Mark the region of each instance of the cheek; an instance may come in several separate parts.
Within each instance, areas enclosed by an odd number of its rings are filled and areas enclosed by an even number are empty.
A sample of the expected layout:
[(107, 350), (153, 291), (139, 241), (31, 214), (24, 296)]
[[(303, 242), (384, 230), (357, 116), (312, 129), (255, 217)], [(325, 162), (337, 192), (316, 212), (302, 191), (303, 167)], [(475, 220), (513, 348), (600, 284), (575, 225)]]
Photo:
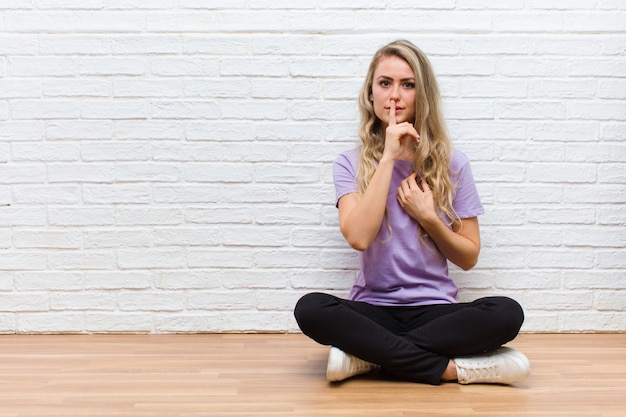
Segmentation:
[(373, 92), (371, 97), (373, 109), (375, 114), (378, 118), (382, 118), (384, 114), (385, 111), (384, 106), (385, 108), (386, 99), (379, 94), (375, 92)]
[(388, 111), (385, 110), (384, 105), (384, 104), (374, 102), (373, 109), (376, 116), (378, 118), (382, 120), (386, 120), (388, 116)]

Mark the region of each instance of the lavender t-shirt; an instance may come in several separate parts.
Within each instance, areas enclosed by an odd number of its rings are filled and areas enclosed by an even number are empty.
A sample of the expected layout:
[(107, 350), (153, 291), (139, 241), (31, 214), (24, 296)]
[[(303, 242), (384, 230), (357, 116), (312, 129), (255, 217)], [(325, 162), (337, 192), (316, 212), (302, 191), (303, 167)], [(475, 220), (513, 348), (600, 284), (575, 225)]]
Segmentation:
[[(377, 305), (409, 306), (456, 302), (458, 288), (448, 274), (447, 260), (428, 237), (420, 239), (418, 232), (418, 222), (408, 215), (401, 207), (396, 198), (398, 188), (402, 180), (412, 173), (412, 162), (399, 160), (395, 162), (387, 203), (388, 217), (391, 233), (384, 219), (376, 237), (368, 249), (359, 253), (360, 269), (349, 296), (352, 300), (368, 302)], [(463, 153), (455, 150), (451, 162), (451, 179), (456, 189), (453, 207), (460, 218), (470, 218), (485, 213), (476, 189), (468, 158)], [(337, 204), (341, 197), (347, 194), (357, 192), (358, 150), (351, 150), (341, 153), (335, 160), (333, 171)]]

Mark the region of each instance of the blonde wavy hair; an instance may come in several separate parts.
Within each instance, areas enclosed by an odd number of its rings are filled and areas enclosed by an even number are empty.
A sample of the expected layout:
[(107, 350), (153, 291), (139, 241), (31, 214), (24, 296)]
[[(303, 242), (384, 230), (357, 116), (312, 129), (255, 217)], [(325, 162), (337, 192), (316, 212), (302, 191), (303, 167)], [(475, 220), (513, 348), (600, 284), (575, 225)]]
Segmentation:
[(423, 178), (432, 190), (436, 209), (447, 218), (449, 226), (458, 218), (452, 206), (455, 190), (450, 178), (450, 162), (453, 150), (442, 113), (439, 88), (431, 65), (425, 54), (411, 42), (404, 40), (397, 40), (383, 47), (376, 52), (370, 64), (366, 78), (358, 99), (358, 104), (361, 116), (359, 131), (360, 140), (358, 168), (358, 192), (364, 194), (382, 156), (385, 142), (385, 133), (381, 121), (376, 117), (371, 99), (374, 73), (381, 59), (391, 56), (399, 57), (408, 63), (415, 75), (416, 93), (414, 126), (420, 136), (420, 144), (414, 144), (414, 153), (413, 168), (419, 177)]

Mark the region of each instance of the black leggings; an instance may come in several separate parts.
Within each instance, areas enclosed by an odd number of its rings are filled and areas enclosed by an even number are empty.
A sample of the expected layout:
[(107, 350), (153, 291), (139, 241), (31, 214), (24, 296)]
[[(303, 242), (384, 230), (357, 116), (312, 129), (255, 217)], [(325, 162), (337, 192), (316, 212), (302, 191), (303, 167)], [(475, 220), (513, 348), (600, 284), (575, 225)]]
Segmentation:
[(492, 297), (482, 298), (470, 303), (440, 304), (412, 307), (378, 306), (367, 303), (347, 300), (323, 293), (313, 293), (303, 296), (297, 303), (294, 314), (302, 332), (320, 344), (334, 346), (366, 361), (380, 365), (383, 370), (400, 379), (437, 385), (441, 382), (441, 378), (451, 358), (478, 354), (496, 349), (517, 336), (524, 319), (523, 309), (516, 301), (505, 297)]

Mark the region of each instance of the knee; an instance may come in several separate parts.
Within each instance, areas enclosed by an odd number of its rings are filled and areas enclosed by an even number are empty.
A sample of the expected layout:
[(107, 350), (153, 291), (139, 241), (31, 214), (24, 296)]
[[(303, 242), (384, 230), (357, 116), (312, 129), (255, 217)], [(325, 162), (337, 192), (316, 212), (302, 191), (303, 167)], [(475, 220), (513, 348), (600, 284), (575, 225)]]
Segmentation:
[(495, 297), (497, 305), (497, 316), (501, 318), (504, 322), (503, 324), (510, 329), (511, 333), (516, 335), (519, 331), (525, 319), (523, 308), (516, 300), (506, 297)]
[(313, 325), (319, 321), (319, 316), (323, 300), (328, 295), (321, 293), (310, 293), (301, 297), (296, 304), (294, 311), (294, 315), (300, 329), (306, 334), (308, 329)]

